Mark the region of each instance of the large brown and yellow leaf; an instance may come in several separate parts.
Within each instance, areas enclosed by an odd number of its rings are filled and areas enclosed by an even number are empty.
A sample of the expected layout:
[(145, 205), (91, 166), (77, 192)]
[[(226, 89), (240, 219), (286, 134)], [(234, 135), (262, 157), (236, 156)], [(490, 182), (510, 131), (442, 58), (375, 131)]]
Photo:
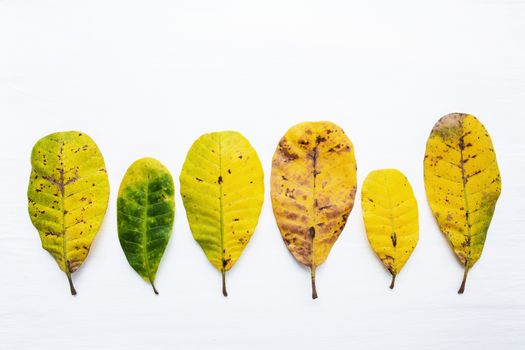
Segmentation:
[(258, 155), (245, 137), (235, 131), (223, 131), (203, 135), (195, 141), (188, 153), (180, 175), (181, 194), (193, 237), (198, 242), (208, 259), (222, 274), (223, 295), (227, 296), (225, 281), (225, 274), (235, 263), (248, 243), (256, 227), (262, 207), (264, 195), (264, 175)]
[(91, 138), (82, 132), (70, 131), (51, 134), (39, 140), (33, 148), (31, 158), (32, 169), (28, 188), (29, 214), (33, 224), (38, 230), (42, 243), (42, 247), (50, 253), (67, 276), (72, 294), (76, 294), (70, 275), (77, 270), (87, 257), (92, 242), (101, 224), (106, 211), (109, 194), (109, 184), (103, 157), (97, 146)]
[(311, 268), (312, 298), (317, 298), (315, 279), (316, 268), (325, 261), (331, 249), (344, 227), (353, 206), (356, 190), (356, 165), (352, 143), (340, 127), (330, 122), (305, 122), (292, 127), (281, 139), (273, 156), (271, 180), (271, 195), (274, 214), (283, 239), (290, 252), (298, 261)]
[(424, 164), (424, 176), (428, 202), (441, 230), (450, 242), (455, 253), (464, 267), (464, 274), (462, 283), (458, 293), (463, 293), (468, 272), (481, 255), (487, 233), (501, 190), (501, 182), (499, 170), (491, 139), (485, 127), (472, 115), (456, 113), (444, 116), (434, 126), (427, 142)]
[(412, 188), (406, 177), (399, 171), (395, 169), (384, 169), (370, 172), (363, 183), (362, 194), (362, 204), (363, 216), (369, 242), (375, 253), (392, 275), (391, 289), (393, 288), (396, 277), (411, 255), (418, 241), (418, 207)]

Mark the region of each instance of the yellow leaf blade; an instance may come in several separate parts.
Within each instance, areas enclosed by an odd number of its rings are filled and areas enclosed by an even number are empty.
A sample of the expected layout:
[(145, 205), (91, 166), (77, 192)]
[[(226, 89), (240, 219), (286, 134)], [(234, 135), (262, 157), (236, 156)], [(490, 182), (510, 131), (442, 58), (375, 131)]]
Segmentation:
[(394, 288), (394, 280), (411, 255), (417, 244), (419, 234), (417, 202), (410, 184), (405, 176), (399, 171), (395, 169), (373, 170), (364, 181), (362, 191), (362, 205), (364, 221), (369, 242), (375, 253), (392, 275), (392, 283), (390, 288)]
[(52, 255), (62, 271), (66, 272), (70, 285), (72, 294), (76, 294), (70, 275), (77, 270), (87, 257), (91, 244), (102, 223), (106, 211), (109, 195), (109, 184), (103, 157), (94, 141), (86, 134), (76, 131), (53, 133), (39, 140), (34, 146), (31, 157), (32, 169), (28, 189), (28, 210), (33, 224), (38, 231), (42, 242), (42, 247)]
[(465, 268), (464, 278), (459, 293), (463, 292), (468, 270), (476, 263), (482, 252), (486, 236), (501, 190), (501, 178), (491, 138), (483, 125), (472, 115), (456, 113), (442, 117), (435, 125), (427, 142), (424, 164), (426, 194), (432, 211), (440, 228), (451, 244), (456, 255)]
[(180, 177), (181, 194), (190, 226), (194, 239), (198, 242), (210, 262), (222, 273), (223, 281), (223, 294), (227, 294), (224, 283), (225, 273), (235, 264), (251, 237), (257, 224), (264, 197), (264, 176), (261, 163), (257, 154), (247, 139), (238, 132), (230, 131), (222, 131), (203, 135), (195, 141), (188, 153)]
[(274, 214), (285, 244), (296, 260), (312, 269), (313, 298), (317, 296), (315, 288), (315, 269), (326, 260), (331, 249), (344, 227), (353, 206), (356, 188), (356, 164), (352, 144), (341, 128), (330, 122), (305, 122), (292, 127), (281, 139), (273, 157), (271, 180), (271, 195)]

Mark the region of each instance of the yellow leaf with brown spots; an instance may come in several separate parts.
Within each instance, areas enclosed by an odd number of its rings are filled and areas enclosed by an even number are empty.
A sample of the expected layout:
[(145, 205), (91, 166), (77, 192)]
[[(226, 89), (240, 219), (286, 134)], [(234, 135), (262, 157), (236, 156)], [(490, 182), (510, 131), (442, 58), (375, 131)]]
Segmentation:
[(330, 122), (306, 122), (294, 126), (281, 138), (273, 157), (271, 179), (271, 195), (274, 214), (283, 239), (288, 249), (297, 260), (311, 269), (312, 298), (317, 298), (315, 279), (316, 268), (325, 261), (331, 249), (344, 227), (354, 204), (356, 189), (356, 164), (352, 143), (340, 127)]
[(442, 117), (434, 126), (427, 142), (424, 164), (424, 176), (428, 202), (440, 228), (449, 241), (456, 255), (464, 267), (464, 276), (458, 293), (463, 293), (468, 272), (481, 255), (490, 223), (501, 191), (501, 179), (496, 157), (491, 139), (486, 129), (473, 115), (454, 113)]
[(375, 253), (392, 275), (391, 289), (393, 288), (396, 277), (411, 255), (418, 241), (418, 206), (408, 179), (399, 171), (395, 169), (385, 169), (370, 172), (363, 184), (361, 200), (362, 204), (363, 216), (369, 242)]
[(207, 258), (222, 274), (223, 295), (227, 297), (225, 274), (236, 263), (255, 230), (262, 207), (264, 196), (264, 176), (262, 166), (256, 151), (245, 137), (234, 131), (224, 131), (205, 134), (195, 141), (188, 153), (180, 175), (180, 189), (189, 224), (194, 238), (202, 248)]
[(42, 242), (42, 247), (50, 253), (67, 276), (72, 294), (76, 294), (70, 275), (77, 270), (87, 257), (92, 242), (101, 225), (107, 206), (109, 194), (109, 185), (104, 160), (97, 146), (91, 138), (82, 132), (74, 131), (53, 133), (39, 140), (33, 148), (31, 158), (32, 169), (28, 189), (29, 214), (33, 224), (38, 231)]

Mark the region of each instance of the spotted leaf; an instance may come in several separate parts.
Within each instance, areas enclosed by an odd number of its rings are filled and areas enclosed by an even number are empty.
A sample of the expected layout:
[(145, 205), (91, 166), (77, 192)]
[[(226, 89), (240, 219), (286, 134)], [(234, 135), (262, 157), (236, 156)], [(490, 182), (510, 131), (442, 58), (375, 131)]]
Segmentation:
[(32, 167), (28, 189), (29, 214), (33, 224), (38, 231), (42, 242), (42, 247), (50, 253), (67, 276), (70, 286), (71, 293), (75, 296), (76, 292), (70, 275), (79, 268), (86, 258), (93, 240), (100, 227), (107, 208), (109, 193), (109, 184), (103, 157), (97, 146), (91, 138), (82, 132), (71, 131), (53, 133), (39, 140), (32, 149), (31, 162)]
[(450, 242), (455, 253), (464, 268), (464, 276), (458, 293), (463, 293), (468, 272), (480, 257), (485, 242), (486, 236), (501, 190), (501, 182), (499, 170), (491, 139), (484, 126), (472, 115), (456, 113), (444, 116), (434, 126), (427, 142), (424, 164), (424, 175), (427, 198), (433, 213), (441, 230)]
[(395, 169), (373, 170), (365, 179), (362, 190), (362, 209), (368, 240), (375, 253), (392, 275), (391, 290), (394, 286), (395, 279), (411, 255), (418, 241), (418, 207), (412, 188), (406, 177), (399, 171)]
[(121, 183), (117, 201), (117, 215), (119, 240), (122, 248), (130, 265), (143, 279), (151, 284), (154, 292), (158, 294), (154, 282), (160, 262), (170, 238), (173, 226), (175, 205), (174, 198), (174, 188), (173, 179), (167, 168), (154, 158), (143, 158), (133, 163), (128, 169)]
[(264, 193), (263, 170), (257, 154), (247, 139), (237, 132), (231, 131), (223, 131), (203, 135), (195, 141), (187, 155), (180, 177), (181, 194), (192, 233), (194, 238), (202, 248), (208, 259), (222, 274), (223, 295), (227, 296), (225, 281), (225, 273), (235, 264), (251, 237), (257, 224), (263, 201)]
[(281, 139), (273, 157), (271, 179), (271, 195), (274, 214), (283, 239), (290, 252), (298, 261), (311, 268), (312, 298), (317, 298), (315, 279), (315, 269), (325, 261), (331, 249), (344, 227), (353, 206), (356, 190), (356, 164), (352, 143), (341, 128), (331, 122), (305, 122), (292, 127)]

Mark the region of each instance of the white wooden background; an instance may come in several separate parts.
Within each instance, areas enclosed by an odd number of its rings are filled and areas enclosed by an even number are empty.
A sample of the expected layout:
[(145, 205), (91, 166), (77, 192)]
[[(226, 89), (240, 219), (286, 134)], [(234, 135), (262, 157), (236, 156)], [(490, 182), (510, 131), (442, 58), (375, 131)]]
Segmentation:
[[(350, 349), (447, 349), (525, 349), (524, 201), (525, 193), (525, 2), (521, 0), (358, 1), (270, 0), (174, 0), (152, 1), (122, 0), (0, 0), (0, 184), (0, 349)], [(420, 242), (391, 292), (389, 275), (369, 249), (358, 203), (326, 263), (318, 271), (319, 300), (311, 301), (309, 272), (294, 261), (282, 242), (271, 211), (268, 181), (273, 151), (281, 135), (297, 121), (330, 119), (344, 128), (356, 147), (359, 186), (369, 170), (395, 166), (408, 175), (420, 206)], [(259, 152), (266, 174), (266, 200), (257, 230), (240, 260), (228, 276), (229, 298), (221, 297), (219, 273), (210, 265), (191, 236), (177, 187), (177, 207), (174, 233), (157, 276), (158, 297), (128, 266), (117, 240), (115, 204), (117, 188), (127, 167), (138, 157), (153, 156), (165, 163), (177, 178), (190, 143), (204, 132), (234, 128), (242, 132)], [(79, 129), (94, 137), (105, 157), (112, 190), (107, 216), (84, 266), (74, 276), (78, 297), (70, 296), (66, 279), (41, 244), (27, 214), (26, 192), (32, 144), (53, 131)], [(478, 116), (492, 134), (502, 174), (503, 188), (481, 260), (471, 271), (464, 296), (456, 294), (463, 272), (433, 220), (423, 190), (422, 163), (426, 139), (436, 119), (449, 112), (467, 112)]]

